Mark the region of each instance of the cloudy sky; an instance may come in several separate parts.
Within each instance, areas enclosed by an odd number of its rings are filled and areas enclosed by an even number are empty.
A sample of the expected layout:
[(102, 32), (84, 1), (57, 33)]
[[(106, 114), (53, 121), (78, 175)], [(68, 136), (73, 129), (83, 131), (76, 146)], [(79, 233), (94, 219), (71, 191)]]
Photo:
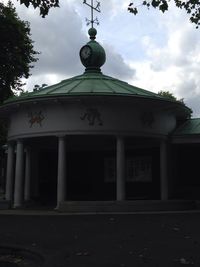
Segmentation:
[[(139, 14), (135, 16), (127, 12), (127, 7), (130, 2), (129, 0), (101, 0), (101, 13), (97, 13), (100, 25), (96, 27), (98, 32), (97, 39), (103, 46), (106, 51), (107, 59), (106, 63), (102, 68), (102, 73), (118, 78), (136, 86), (155, 92), (162, 90), (167, 90), (171, 92), (178, 98), (184, 98), (184, 102), (193, 110), (193, 117), (200, 117), (200, 29), (196, 29), (190, 22), (184, 10), (178, 10), (172, 6), (168, 12), (164, 15), (155, 9), (147, 10), (144, 6), (139, 7)], [(31, 26), (32, 38), (35, 42), (35, 50), (42, 52), (39, 56), (39, 60), (32, 71), (32, 76), (26, 82), (26, 90), (32, 90), (35, 84), (41, 85), (44, 83), (50, 85), (72, 76), (78, 75), (83, 73), (84, 69), (79, 60), (79, 50), (88, 40), (86, 23), (85, 18), (90, 16), (90, 11), (88, 7), (84, 5), (82, 0), (60, 0), (60, 8), (52, 9), (49, 14), (45, 19), (39, 16), (39, 11), (21, 6), (14, 0), (17, 11), (21, 19), (29, 21)], [(141, 0), (136, 0), (139, 5)], [(90, 0), (86, 1), (90, 4)]]

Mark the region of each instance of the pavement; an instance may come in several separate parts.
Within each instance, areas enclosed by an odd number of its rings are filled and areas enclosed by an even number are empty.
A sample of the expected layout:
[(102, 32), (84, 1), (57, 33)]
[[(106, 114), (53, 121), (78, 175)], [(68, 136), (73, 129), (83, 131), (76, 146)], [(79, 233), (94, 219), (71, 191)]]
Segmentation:
[(0, 249), (3, 247), (12, 247), (24, 249), (40, 254), (44, 258), (44, 263), (40, 265), (36, 265), (33, 267), (91, 267), (168, 267), (189, 266), (200, 267), (200, 211), (164, 212), (149, 212), (101, 214), (66, 214), (53, 211), (0, 211)]

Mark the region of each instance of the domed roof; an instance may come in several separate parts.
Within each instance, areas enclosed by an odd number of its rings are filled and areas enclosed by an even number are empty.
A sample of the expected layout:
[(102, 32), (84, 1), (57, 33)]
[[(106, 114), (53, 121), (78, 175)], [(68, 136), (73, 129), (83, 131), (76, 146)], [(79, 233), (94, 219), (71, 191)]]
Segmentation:
[(174, 105), (179, 109), (189, 114), (189, 108), (188, 108), (180, 102), (172, 100), (168, 98), (161, 96), (157, 94), (131, 85), (126, 82), (117, 79), (103, 74), (100, 72), (86, 71), (84, 74), (67, 79), (60, 82), (54, 85), (42, 88), (36, 89), (33, 92), (25, 93), (20, 96), (13, 97), (4, 102), (5, 104), (9, 103), (18, 102), (25, 102), (31, 100), (39, 100), (53, 98), (78, 97), (85, 96), (89, 97), (100, 96), (116, 96), (132, 98), (137, 99), (145, 99), (154, 100), (157, 102), (161, 102), (166, 104), (165, 107), (166, 109), (166, 105)]
[(104, 96), (129, 96), (150, 98), (167, 100), (163, 97), (155, 93), (133, 86), (125, 82), (103, 74), (98, 72), (86, 71), (84, 74), (67, 79), (60, 82), (54, 85), (42, 88), (36, 89), (32, 92), (28, 93), (25, 93), (20, 96), (11, 98), (5, 102), (13, 102), (11, 101), (30, 99), (51, 97), (74, 96), (95, 96), (99, 95)]

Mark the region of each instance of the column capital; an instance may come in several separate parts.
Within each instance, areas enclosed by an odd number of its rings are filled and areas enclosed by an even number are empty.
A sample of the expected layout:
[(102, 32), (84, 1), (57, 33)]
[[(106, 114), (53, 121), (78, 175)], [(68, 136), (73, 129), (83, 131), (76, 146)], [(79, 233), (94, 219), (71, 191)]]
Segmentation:
[(20, 138), (19, 138), (15, 140), (17, 141), (16, 142), (20, 144), (23, 144), (24, 139)]
[(31, 151), (31, 147), (30, 146), (26, 146), (24, 150), (26, 152), (30, 152)]
[(66, 137), (66, 135), (64, 134), (61, 134), (57, 135), (57, 138), (60, 139), (65, 139)]
[(124, 139), (125, 138), (124, 135), (118, 134), (120, 135), (116, 135), (116, 139)]
[(160, 143), (165, 142), (169, 142), (169, 140), (168, 136), (162, 136), (164, 137), (160, 138)]

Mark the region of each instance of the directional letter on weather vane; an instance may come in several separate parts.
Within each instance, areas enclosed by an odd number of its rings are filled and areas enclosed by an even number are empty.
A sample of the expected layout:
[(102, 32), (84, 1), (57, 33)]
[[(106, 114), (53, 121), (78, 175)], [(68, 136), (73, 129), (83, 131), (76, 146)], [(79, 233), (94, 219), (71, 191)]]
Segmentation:
[(96, 1), (96, 7), (94, 7), (93, 2), (93, 0), (91, 0), (91, 4), (88, 4), (87, 1), (88, 0), (84, 0), (83, 3), (84, 4), (88, 5), (90, 7), (91, 9), (91, 18), (90, 20), (86, 18), (87, 26), (91, 24), (92, 27), (92, 29), (95, 22), (98, 26), (99, 24), (99, 22), (97, 16), (94, 20), (94, 10), (98, 12), (101, 12), (100, 7), (100, 2)]

